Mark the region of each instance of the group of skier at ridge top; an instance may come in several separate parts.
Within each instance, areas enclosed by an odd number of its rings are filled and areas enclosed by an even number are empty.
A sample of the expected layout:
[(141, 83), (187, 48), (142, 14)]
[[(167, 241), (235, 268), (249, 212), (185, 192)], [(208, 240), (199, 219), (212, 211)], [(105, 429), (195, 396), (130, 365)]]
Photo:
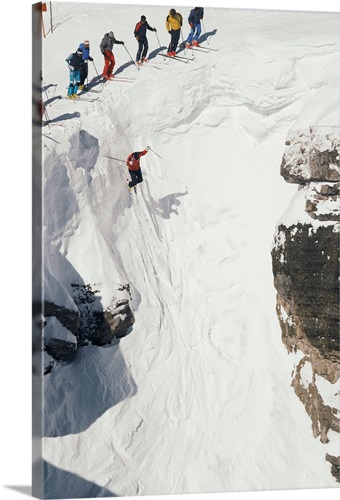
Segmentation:
[[(88, 61), (94, 61), (90, 54), (90, 44), (88, 40), (81, 43), (76, 51), (68, 56), (66, 60), (70, 71), (69, 80), (70, 80), (67, 97), (71, 99), (77, 98), (77, 91), (85, 89), (85, 81), (88, 76)], [(104, 65), (102, 76), (104, 80), (110, 80), (113, 76), (113, 71), (115, 64), (115, 58), (112, 51), (114, 44), (120, 44), (125, 45), (123, 41), (116, 40), (114, 33), (111, 31), (104, 35), (100, 45), (100, 50), (104, 57)], [(175, 57), (180, 37), (183, 18), (181, 14), (172, 8), (166, 18), (166, 28), (171, 37), (167, 53), (167, 57)], [(146, 34), (148, 30), (156, 32), (156, 28), (152, 28), (148, 23), (145, 16), (142, 15), (140, 21), (135, 25), (134, 35), (138, 43), (138, 50), (136, 56), (136, 64), (139, 65), (148, 61), (147, 56), (149, 48)], [(187, 48), (194, 46), (199, 46), (198, 42), (201, 32), (201, 21), (204, 15), (204, 8), (200, 7), (196, 7), (190, 11), (188, 18), (188, 22), (190, 26), (190, 32), (185, 44)]]
[[(85, 89), (85, 81), (88, 75), (88, 61), (94, 61), (90, 54), (90, 45), (88, 40), (85, 41), (79, 45), (78, 49), (67, 58), (66, 61), (70, 70), (70, 82), (67, 95), (70, 99), (77, 98), (77, 91)], [(113, 76), (113, 71), (115, 64), (115, 59), (112, 50), (114, 44), (120, 44), (124, 45), (124, 42), (116, 40), (112, 31), (105, 34), (100, 45), (100, 50), (104, 57), (104, 68), (102, 74), (103, 80), (110, 80)], [(183, 20), (182, 15), (173, 8), (171, 8), (166, 19), (166, 28), (171, 37), (167, 53), (167, 57), (175, 57), (177, 48), (179, 42)], [(148, 49), (148, 42), (146, 34), (147, 30), (157, 32), (156, 28), (152, 28), (148, 23), (145, 16), (142, 15), (140, 21), (135, 25), (134, 35), (138, 43), (138, 50), (136, 56), (136, 64), (139, 65), (148, 61), (147, 57)], [(188, 22), (190, 26), (190, 32), (185, 43), (186, 49), (192, 46), (199, 46), (198, 42), (201, 32), (201, 21), (204, 15), (204, 7), (196, 7), (191, 10), (188, 18)], [(143, 182), (143, 178), (140, 166), (140, 158), (146, 154), (150, 148), (148, 147), (142, 151), (131, 153), (126, 160), (126, 164), (130, 173), (131, 181), (127, 183), (130, 191), (139, 183)]]

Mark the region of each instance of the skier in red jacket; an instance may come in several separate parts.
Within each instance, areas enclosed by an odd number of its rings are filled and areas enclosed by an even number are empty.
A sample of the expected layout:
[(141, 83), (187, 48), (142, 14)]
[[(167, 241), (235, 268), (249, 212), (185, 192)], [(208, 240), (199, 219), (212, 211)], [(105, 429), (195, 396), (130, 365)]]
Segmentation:
[(141, 173), (140, 162), (140, 157), (144, 156), (147, 152), (148, 152), (149, 148), (148, 146), (146, 149), (140, 152), (135, 152), (130, 154), (126, 160), (126, 164), (128, 167), (131, 178), (131, 180), (129, 183), (129, 188), (133, 187), (137, 184), (143, 182), (142, 171)]

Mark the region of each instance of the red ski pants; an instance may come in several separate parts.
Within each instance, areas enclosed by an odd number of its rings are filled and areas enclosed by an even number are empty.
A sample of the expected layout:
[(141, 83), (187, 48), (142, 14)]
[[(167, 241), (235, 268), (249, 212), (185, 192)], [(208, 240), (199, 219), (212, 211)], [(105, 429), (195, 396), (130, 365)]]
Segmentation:
[(102, 73), (103, 78), (110, 78), (112, 75), (115, 62), (114, 54), (110, 51), (105, 51), (104, 54), (104, 64), (103, 75)]

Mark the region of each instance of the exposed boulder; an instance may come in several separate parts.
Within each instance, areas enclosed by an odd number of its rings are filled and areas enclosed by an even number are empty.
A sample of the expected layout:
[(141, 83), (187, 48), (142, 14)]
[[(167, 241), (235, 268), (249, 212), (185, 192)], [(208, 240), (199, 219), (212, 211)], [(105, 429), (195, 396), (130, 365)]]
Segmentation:
[(51, 338), (45, 347), (47, 353), (53, 358), (57, 360), (70, 360), (77, 348), (76, 342), (71, 342), (55, 338)]
[(56, 317), (64, 327), (68, 329), (72, 333), (76, 336), (79, 328), (80, 322), (80, 315), (79, 311), (71, 310), (64, 306), (61, 306), (49, 301), (44, 301), (43, 315), (46, 317)]
[(129, 306), (129, 300), (124, 300), (116, 304), (115, 309), (110, 309), (103, 311), (94, 311), (92, 318), (92, 326), (90, 330), (85, 333), (86, 338), (94, 344), (99, 346), (111, 343), (112, 340), (124, 337), (128, 334), (135, 320), (134, 316)]
[[(339, 376), (339, 333), (338, 312), (339, 304), (338, 271), (338, 235), (333, 226), (321, 226), (315, 230), (311, 224), (299, 224), (287, 227), (282, 224), (278, 227), (275, 239), (277, 243), (272, 250), (274, 284), (278, 293), (277, 302), (278, 316), (280, 320), (283, 341), (290, 352), (298, 349), (312, 357), (315, 362), (316, 372), (323, 375), (330, 381), (335, 382)], [(325, 372), (325, 364), (329, 365)]]
[(312, 181), (335, 182), (340, 181), (340, 131), (339, 127), (325, 126), (318, 126), (303, 130), (294, 131), (289, 134), (286, 142), (286, 146), (281, 165), (281, 174), (287, 182), (301, 184), (308, 183)]
[[(74, 311), (67, 310), (67, 308), (50, 304), (44, 313), (48, 312), (45, 318), (43, 332), (44, 348), (48, 355), (54, 360), (71, 361), (77, 349), (77, 330), (74, 329), (75, 324), (74, 319)], [(70, 322), (67, 321), (68, 318), (72, 318)], [(77, 325), (79, 325), (79, 313)], [(51, 312), (55, 312), (54, 316)], [(72, 333), (70, 328), (74, 331)]]
[(106, 309), (103, 309), (97, 294), (99, 290), (93, 290), (91, 285), (87, 285), (72, 283), (74, 301), (79, 309), (81, 320), (77, 335), (79, 343), (90, 342), (98, 346), (109, 344), (113, 339), (117, 339), (125, 336), (130, 332), (135, 319), (133, 314), (130, 308), (128, 299), (118, 300), (114, 298)]
[(336, 478), (337, 482), (339, 482), (340, 484), (340, 457), (335, 457), (329, 454), (326, 454), (326, 460), (331, 463), (331, 469), (332, 475)]
[[(277, 313), (281, 328), (283, 342), (289, 352), (301, 353), (301, 359), (294, 368), (292, 384), (296, 394), (304, 405), (312, 423), (313, 437), (320, 437), (321, 443), (328, 444), (330, 431), (340, 432), (338, 385), (340, 375), (339, 352), (339, 227), (340, 197), (340, 127), (322, 126), (291, 132), (287, 140), (281, 167), (281, 174), (287, 182), (299, 184), (299, 188), (286, 212), (282, 217), (276, 229), (272, 251), (272, 261), (275, 287), (277, 291)], [(332, 474), (339, 482), (339, 457), (327, 454), (326, 458), (332, 465)]]
[(129, 299), (118, 300), (113, 298), (109, 306), (103, 309), (98, 292), (89, 285), (72, 283), (73, 295), (73, 303), (78, 310), (72, 310), (49, 301), (45, 301), (44, 306), (43, 338), (45, 351), (47, 355), (45, 367), (45, 375), (51, 371), (54, 361), (72, 361), (77, 349), (90, 343), (99, 346), (109, 344), (115, 339), (119, 339), (129, 334), (135, 319), (129, 305)]

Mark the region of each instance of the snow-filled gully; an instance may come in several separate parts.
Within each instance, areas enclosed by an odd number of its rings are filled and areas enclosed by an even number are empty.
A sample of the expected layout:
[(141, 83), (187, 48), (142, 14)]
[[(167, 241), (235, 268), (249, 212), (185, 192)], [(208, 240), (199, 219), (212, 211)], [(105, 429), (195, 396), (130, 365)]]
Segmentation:
[[(77, 366), (57, 368), (61, 397), (67, 398), (67, 407), (78, 403), (67, 380), (77, 379), (77, 389), (88, 383), (92, 372), (100, 387), (89, 386), (98, 396), (94, 403), (104, 407), (85, 422), (64, 433), (52, 432), (44, 441), (44, 457), (52, 466), (82, 477), (118, 495), (218, 492), (269, 488), (328, 486), (332, 484), (320, 445), (310, 434), (308, 418), (290, 387), (291, 366), (280, 340), (271, 270), (270, 249), (275, 224), (292, 196), (291, 186), (283, 186), (278, 171), (287, 130), (302, 108), (309, 89), (299, 65), (312, 57), (308, 48), (300, 46), (293, 62), (280, 40), (275, 40), (277, 51), (267, 46), (268, 53), (254, 66), (254, 59), (245, 49), (241, 66), (236, 49), (227, 53), (227, 63), (211, 53), (208, 66), (198, 55), (193, 66), (182, 65), (140, 70), (138, 83), (104, 88), (99, 101), (83, 108), (81, 117), (55, 133), (63, 142), (63, 148), (48, 143), (45, 164), (48, 179), (46, 197), (55, 206), (69, 206), (67, 217), (57, 219), (54, 230), (48, 228), (46, 237), (74, 267), (85, 282), (99, 286), (105, 307), (117, 291), (117, 283), (129, 283), (136, 322), (131, 333), (114, 346), (84, 348)], [(141, 159), (144, 181), (130, 196), (118, 163), (102, 155), (125, 159), (130, 152), (143, 150), (149, 144), (164, 160), (150, 152)], [(86, 154), (76, 145), (86, 131)], [(312, 47), (318, 58), (328, 49)], [(63, 190), (53, 191), (53, 181), (63, 184)], [(124, 380), (124, 389), (119, 393), (119, 376)], [(270, 34), (271, 18), (263, 22)], [(102, 404), (98, 393), (103, 390)]]

